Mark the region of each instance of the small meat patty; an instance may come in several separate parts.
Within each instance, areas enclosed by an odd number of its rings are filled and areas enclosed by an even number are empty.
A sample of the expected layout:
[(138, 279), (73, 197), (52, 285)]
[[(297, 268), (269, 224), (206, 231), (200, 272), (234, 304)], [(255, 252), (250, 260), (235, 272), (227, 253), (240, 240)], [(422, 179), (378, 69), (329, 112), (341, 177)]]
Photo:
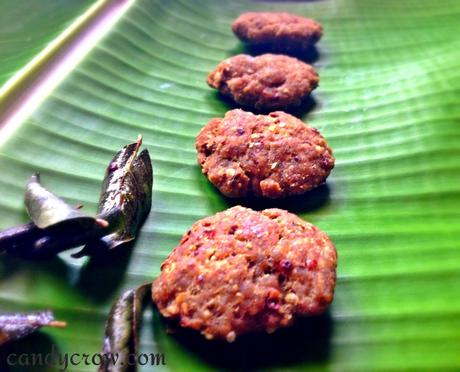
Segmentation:
[(313, 225), (286, 211), (279, 209), (267, 209), (261, 212), (238, 206), (198, 221), (191, 228), (161, 266), (161, 274), (154, 282), (152, 288), (154, 301), (163, 316), (178, 320), (181, 326), (198, 330), (208, 339), (225, 339), (231, 343), (239, 335), (249, 332), (265, 330), (270, 333), (280, 327), (291, 325), (298, 317), (322, 313), (332, 301), (336, 279), (336, 268), (337, 254), (333, 244), (326, 234)]
[(268, 110), (285, 109), (301, 105), (309, 94), (318, 86), (319, 76), (313, 67), (295, 58), (282, 55), (270, 54), (264, 54), (256, 57), (240, 54), (222, 61), (208, 76), (207, 82), (210, 86), (219, 90), (222, 94), (231, 98), (237, 103), (248, 108), (264, 111)]
[(236, 36), (243, 41), (253, 45), (260, 45), (268, 47), (273, 50), (280, 51), (305, 50), (319, 41), (323, 33), (323, 29), (321, 25), (314, 20), (287, 13), (249, 12), (241, 15), (233, 22), (232, 29)]
[(214, 118), (201, 130), (196, 139), (196, 147), (198, 154), (198, 160), (203, 172), (216, 187), (227, 197), (244, 197), (253, 195), (258, 197), (277, 198), (301, 194), (325, 182), (333, 167), (335, 159), (326, 141), (317, 129), (311, 127), (292, 115), (279, 111), (264, 115), (257, 115), (238, 109), (227, 112), (224, 118)]

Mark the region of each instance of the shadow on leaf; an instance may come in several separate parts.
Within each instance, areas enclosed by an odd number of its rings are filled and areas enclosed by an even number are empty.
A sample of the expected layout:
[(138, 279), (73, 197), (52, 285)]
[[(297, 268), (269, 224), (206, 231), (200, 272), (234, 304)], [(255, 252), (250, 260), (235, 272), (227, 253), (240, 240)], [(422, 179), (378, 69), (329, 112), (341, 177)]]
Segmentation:
[(66, 278), (68, 275), (68, 267), (58, 256), (45, 260), (26, 260), (4, 254), (0, 258), (0, 279), (5, 280), (10, 276), (15, 274), (19, 271), (29, 271), (38, 275), (43, 272), (47, 274), (52, 273), (53, 276), (61, 278)]
[(25, 372), (30, 371), (37, 372), (41, 372), (58, 370), (59, 364), (59, 349), (51, 337), (39, 331), (23, 339), (10, 343), (0, 350), (0, 371), (8, 372)]
[(255, 210), (261, 210), (269, 208), (278, 208), (287, 210), (293, 213), (304, 213), (316, 210), (327, 204), (330, 198), (330, 190), (327, 184), (324, 184), (302, 195), (289, 197), (282, 199), (245, 198), (240, 199), (224, 198), (229, 208), (236, 205), (240, 205), (251, 208)]
[[(216, 368), (223, 370), (249, 370), (281, 367), (285, 368), (290, 365), (323, 363), (330, 358), (330, 341), (333, 325), (329, 312), (322, 315), (308, 317), (300, 319), (291, 327), (277, 330), (274, 334), (258, 333), (241, 336), (232, 343), (228, 343), (224, 341), (209, 341), (196, 331), (180, 329), (176, 333), (166, 336), (173, 338), (176, 343)], [(166, 321), (161, 321), (165, 327)]]
[(268, 53), (279, 54), (284, 54), (298, 59), (308, 64), (312, 64), (319, 60), (320, 54), (316, 46), (311, 46), (306, 49), (302, 50), (278, 50), (269, 45), (247, 45), (243, 44), (243, 47), (238, 47), (234, 49), (235, 54), (241, 53), (248, 54), (252, 56), (257, 56)]
[[(219, 102), (219, 104), (213, 105), (213, 109), (221, 111), (220, 110), (221, 103), (225, 106), (227, 111), (235, 109), (240, 109), (251, 112), (255, 114), (264, 114), (266, 115), (272, 112), (281, 110), (256, 110), (252, 108), (245, 107), (238, 104), (234, 101), (228, 97), (224, 95), (219, 92), (210, 92), (210, 102)], [(285, 109), (280, 111), (284, 111), (294, 116), (301, 118), (314, 110), (318, 108), (318, 103), (313, 95), (308, 95), (302, 102), (299, 106)], [(222, 116), (226, 115), (222, 112)]]
[(91, 257), (87, 264), (81, 268), (79, 279), (76, 286), (83, 294), (91, 299), (96, 303), (103, 303), (112, 298), (114, 293), (121, 283), (125, 274), (127, 267), (129, 263), (133, 248), (133, 243), (131, 242), (110, 251), (105, 252), (103, 256), (99, 257), (97, 256)]

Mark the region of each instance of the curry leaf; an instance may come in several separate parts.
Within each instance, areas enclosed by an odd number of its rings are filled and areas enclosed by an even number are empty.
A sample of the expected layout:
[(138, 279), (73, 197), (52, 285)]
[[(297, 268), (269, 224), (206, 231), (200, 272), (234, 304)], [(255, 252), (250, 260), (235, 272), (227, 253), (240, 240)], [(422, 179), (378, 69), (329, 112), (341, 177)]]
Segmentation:
[(139, 136), (137, 142), (126, 146), (116, 154), (107, 169), (103, 184), (98, 213), (98, 218), (87, 216), (80, 212), (80, 208), (71, 206), (63, 200), (43, 187), (40, 183), (39, 174), (34, 174), (27, 183), (25, 195), (25, 203), (32, 223), (11, 228), (0, 232), (0, 252), (5, 250), (10, 254), (26, 258), (47, 258), (67, 249), (88, 243), (82, 250), (72, 256), (80, 257), (86, 254), (97, 254), (102, 255), (106, 250), (134, 240), (140, 226), (144, 221), (151, 209), (152, 175), (152, 167), (149, 153), (145, 149), (138, 157), (138, 151), (143, 139)]
[(43, 187), (40, 183), (40, 179), (39, 174), (33, 174), (29, 180), (26, 187), (25, 198), (25, 204), (29, 215), (33, 223), (38, 227), (43, 229), (59, 223), (78, 220), (79, 223), (88, 227), (95, 223), (95, 219), (92, 217), (84, 215), (79, 209), (71, 206), (63, 200)]
[(142, 142), (142, 138), (140, 135), (137, 142), (126, 146), (119, 152), (114, 157), (108, 167), (106, 173), (103, 183), (99, 204), (98, 215), (102, 216), (115, 209), (120, 209), (124, 220), (122, 229), (109, 238), (111, 247), (133, 240), (137, 233), (139, 226), (143, 222), (150, 211), (151, 207), (152, 181), (153, 182), (150, 156), (147, 150), (142, 151), (138, 157), (138, 152)]
[(114, 157), (107, 168), (103, 183), (99, 202), (98, 215), (101, 219), (111, 215), (117, 216), (120, 221), (117, 225), (117, 229), (112, 234), (105, 236), (98, 241), (90, 242), (78, 255), (95, 253), (101, 250), (103, 252), (134, 240), (140, 227), (145, 220), (151, 208), (153, 175), (150, 157), (147, 149), (138, 154), (139, 149), (142, 143), (142, 137), (139, 136), (137, 142), (123, 147)]
[(40, 328), (45, 326), (50, 327), (66, 327), (66, 322), (56, 321), (52, 312), (50, 311), (41, 311), (43, 312), (25, 313), (13, 313), (15, 314), (0, 313), (0, 346), (27, 336)]
[(138, 351), (139, 335), (143, 311), (146, 303), (150, 298), (151, 288), (150, 284), (140, 286), (136, 289), (127, 291), (121, 295), (113, 305), (109, 314), (108, 320), (106, 322), (102, 354), (118, 355), (118, 359), (116, 364), (109, 364), (109, 360), (105, 358), (105, 363), (99, 369), (100, 372), (112, 372), (134, 370), (137, 368), (131, 359), (129, 361), (130, 355), (134, 356), (138, 355)]

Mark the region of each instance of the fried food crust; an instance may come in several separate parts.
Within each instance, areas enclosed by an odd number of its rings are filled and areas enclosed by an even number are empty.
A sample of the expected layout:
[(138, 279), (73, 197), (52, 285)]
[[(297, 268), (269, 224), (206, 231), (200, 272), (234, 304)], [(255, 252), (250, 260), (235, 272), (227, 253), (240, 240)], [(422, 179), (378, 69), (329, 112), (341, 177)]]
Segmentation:
[(313, 90), (318, 86), (319, 76), (313, 67), (295, 58), (282, 55), (270, 54), (264, 54), (256, 57), (240, 54), (222, 61), (208, 76), (207, 81), (208, 85), (217, 89), (224, 95), (231, 98), (237, 103), (245, 107), (261, 111), (274, 110), (283, 110), (301, 105)]
[(273, 112), (268, 115), (257, 115), (237, 109), (227, 112), (224, 118), (214, 118), (201, 130), (196, 139), (196, 149), (198, 153), (198, 160), (203, 172), (208, 178), (225, 196), (238, 198), (249, 196), (264, 197), (273, 199), (302, 194), (325, 182), (335, 163), (331, 148), (318, 130), (309, 126), (294, 116), (281, 111)]
[(326, 234), (313, 225), (286, 211), (279, 209), (269, 209), (259, 212), (237, 206), (196, 222), (186, 234), (162, 265), (160, 275), (154, 282), (152, 287), (153, 299), (162, 315), (179, 321), (181, 326), (198, 330), (208, 339), (225, 339), (231, 343), (238, 336), (245, 333), (264, 330), (268, 332), (291, 325), (298, 317), (324, 312), (332, 300), (336, 281), (336, 268), (337, 254), (333, 244)]
[(323, 34), (323, 28), (319, 23), (311, 19), (287, 13), (253, 12), (248, 12), (241, 15), (233, 22), (232, 29), (236, 36), (243, 41), (253, 45), (262, 45), (277, 51), (304, 51), (319, 41)]

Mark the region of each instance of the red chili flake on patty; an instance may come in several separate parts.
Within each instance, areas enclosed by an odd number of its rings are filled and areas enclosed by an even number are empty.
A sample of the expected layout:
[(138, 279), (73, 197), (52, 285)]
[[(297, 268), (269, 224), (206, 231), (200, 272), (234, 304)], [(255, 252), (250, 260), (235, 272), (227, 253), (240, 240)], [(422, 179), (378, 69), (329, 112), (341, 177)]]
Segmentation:
[(235, 234), (236, 230), (238, 229), (238, 225), (232, 225), (229, 230), (228, 233), (231, 235)]
[(285, 271), (291, 271), (293, 269), (293, 265), (291, 261), (289, 260), (284, 260), (286, 259), (282, 260), (281, 259), (280, 265), (282, 270)]
[(317, 261), (313, 259), (307, 259), (306, 264), (307, 264), (307, 268), (308, 270), (312, 270), (316, 268), (317, 264)]
[(206, 230), (203, 232), (203, 236), (209, 239), (213, 239), (215, 237), (216, 233), (216, 231), (214, 230)]

